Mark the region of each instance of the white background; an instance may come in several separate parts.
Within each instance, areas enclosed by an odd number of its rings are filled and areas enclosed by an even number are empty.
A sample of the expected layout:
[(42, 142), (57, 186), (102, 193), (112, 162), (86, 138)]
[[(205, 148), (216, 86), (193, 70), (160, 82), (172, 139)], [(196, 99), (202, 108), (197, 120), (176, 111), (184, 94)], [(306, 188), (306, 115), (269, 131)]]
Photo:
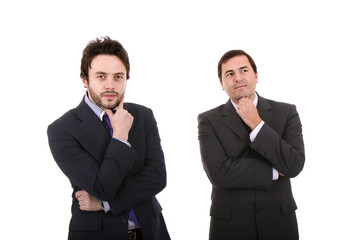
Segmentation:
[(0, 4), (1, 128), (1, 195), (0, 200), (2, 225), (0, 239), (66, 239), (70, 217), (71, 189), (69, 182), (57, 166), (48, 148), (46, 129), (49, 124), (69, 109), (77, 106), (85, 93), (79, 76), (81, 54), (88, 41), (106, 35), (121, 42), (129, 53), (131, 65), (130, 78), (127, 87), (126, 101), (142, 104), (153, 109), (158, 125), (166, 158), (169, 185), (158, 196), (172, 239), (207, 239), (208, 235), (211, 186), (202, 168), (197, 137), (197, 114), (226, 102), (228, 98), (221, 88), (217, 76), (217, 63), (222, 54), (231, 49), (243, 49), (253, 57), (258, 66), (259, 78), (258, 91), (263, 97), (296, 104), (302, 122), (306, 151), (306, 163), (303, 172), (293, 180), (293, 192), (299, 208), (297, 212), (301, 239), (359, 239), (359, 141), (354, 137), (359, 135), (358, 93), (360, 44), (359, 29), (360, 16), (357, 1), (276, 1), (225, 1), (92, 1), (88, 0), (68, 1), (4, 1)]

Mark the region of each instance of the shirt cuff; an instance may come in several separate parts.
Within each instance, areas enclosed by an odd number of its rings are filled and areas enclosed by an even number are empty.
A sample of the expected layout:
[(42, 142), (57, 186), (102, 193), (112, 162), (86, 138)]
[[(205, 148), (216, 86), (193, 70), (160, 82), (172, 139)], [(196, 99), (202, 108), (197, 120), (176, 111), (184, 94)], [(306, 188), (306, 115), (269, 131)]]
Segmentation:
[(258, 124), (254, 130), (250, 133), (250, 139), (252, 143), (255, 139), (257, 135), (265, 123), (264, 122), (263, 120), (262, 122)]
[(273, 170), (273, 179), (271, 180), (278, 180), (279, 178), (279, 173), (274, 167)]
[(128, 146), (131, 147), (131, 144), (128, 142), (114, 137), (114, 139), (115, 139), (122, 142)]
[(109, 203), (106, 201), (102, 201), (104, 210), (105, 212), (106, 213), (110, 211), (111, 211)]

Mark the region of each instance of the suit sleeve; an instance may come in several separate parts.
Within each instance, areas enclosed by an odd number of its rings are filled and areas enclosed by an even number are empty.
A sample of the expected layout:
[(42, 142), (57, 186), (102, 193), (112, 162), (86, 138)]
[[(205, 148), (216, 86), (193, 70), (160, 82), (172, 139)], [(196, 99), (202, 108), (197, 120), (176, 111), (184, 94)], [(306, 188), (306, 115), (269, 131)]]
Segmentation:
[(51, 151), (56, 162), (65, 175), (70, 179), (71, 183), (84, 190), (99, 199), (109, 199), (113, 198), (124, 179), (134, 163), (139, 157), (137, 153), (123, 143), (115, 139), (110, 140), (105, 152), (102, 163), (100, 163), (91, 156), (78, 141), (76, 136), (73, 135), (74, 133), (65, 128), (61, 127), (62, 125), (58, 123), (48, 126), (48, 138)]
[(211, 183), (218, 188), (237, 188), (260, 189), (266, 189), (271, 187), (272, 183), (272, 165), (258, 154), (251, 152), (247, 143), (241, 142), (233, 143), (235, 147), (242, 148), (245, 150), (240, 155), (232, 157), (223, 149), (226, 140), (220, 139), (220, 135), (225, 138), (227, 138), (226, 133), (221, 130), (214, 128), (213, 123), (219, 120), (210, 120), (206, 115), (202, 114), (198, 116), (198, 122), (199, 140), (201, 157), (204, 169)]
[(145, 133), (145, 141), (146, 149), (144, 163), (143, 167), (137, 174), (125, 179), (115, 198), (109, 201), (111, 209), (111, 213), (115, 215), (133, 208), (138, 204), (152, 198), (166, 187), (166, 171), (163, 151), (161, 147), (159, 133), (155, 119), (151, 111), (151, 116), (147, 124), (147, 130)]
[(288, 177), (295, 177), (302, 171), (305, 160), (305, 154), (302, 131), (302, 127), (299, 116), (294, 105), (291, 105), (287, 116), (282, 116), (286, 121), (282, 134), (280, 134), (268, 125), (265, 123), (252, 144), (251, 147), (265, 158), (281, 173)]

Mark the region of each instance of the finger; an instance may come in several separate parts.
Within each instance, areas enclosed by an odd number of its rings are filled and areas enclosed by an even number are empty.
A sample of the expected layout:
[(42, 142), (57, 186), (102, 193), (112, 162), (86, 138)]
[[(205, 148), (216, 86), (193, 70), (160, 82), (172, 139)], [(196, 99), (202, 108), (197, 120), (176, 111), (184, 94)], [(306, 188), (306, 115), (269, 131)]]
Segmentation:
[(242, 101), (247, 98), (245, 95), (244, 97), (240, 97), (239, 101), (238, 99), (239, 102)]
[(90, 198), (90, 194), (86, 192), (85, 192), (83, 196), (83, 200), (84, 198), (85, 200)]
[(119, 108), (123, 109), (124, 101), (125, 96), (123, 94), (123, 96), (118, 106), (118, 108)]
[(113, 117), (114, 113), (113, 114), (112, 110), (108, 109), (104, 109), (106, 113), (109, 117), (111, 119)]
[(80, 202), (81, 202), (86, 200), (86, 196), (82, 195), (80, 196), (78, 196), (80, 197), (76, 199)]
[(240, 102), (244, 102), (248, 101), (249, 98), (246, 96), (244, 97), (243, 97), (239, 99), (239, 104)]
[(77, 191), (75, 194), (75, 196), (77, 199), (81, 196), (82, 196), (84, 191), (83, 190), (79, 190), (81, 191)]

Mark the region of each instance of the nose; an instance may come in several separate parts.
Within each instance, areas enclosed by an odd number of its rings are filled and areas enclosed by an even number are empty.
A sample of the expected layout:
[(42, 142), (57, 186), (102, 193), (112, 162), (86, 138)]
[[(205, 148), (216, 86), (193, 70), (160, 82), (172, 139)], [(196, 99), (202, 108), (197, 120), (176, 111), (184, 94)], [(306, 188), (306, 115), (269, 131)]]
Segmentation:
[(241, 80), (241, 76), (240, 72), (236, 71), (234, 73), (234, 81), (237, 82)]
[(114, 90), (114, 85), (113, 80), (110, 79), (106, 81), (105, 88), (107, 90)]

